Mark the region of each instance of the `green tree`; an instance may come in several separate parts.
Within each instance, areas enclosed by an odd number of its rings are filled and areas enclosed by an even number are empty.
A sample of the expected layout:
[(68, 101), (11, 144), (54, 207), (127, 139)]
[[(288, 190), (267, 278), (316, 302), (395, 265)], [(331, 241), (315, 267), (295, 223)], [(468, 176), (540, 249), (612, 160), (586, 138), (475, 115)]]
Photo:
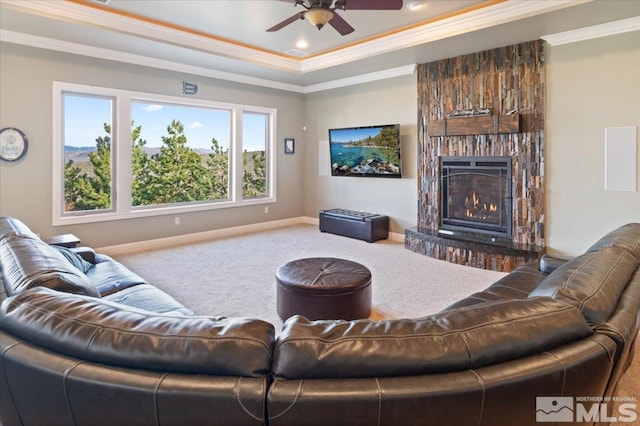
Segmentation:
[(168, 135), (162, 137), (162, 145), (160, 149), (160, 153), (152, 155), (148, 160), (144, 182), (144, 191), (143, 204), (148, 205), (197, 201), (207, 199), (208, 180), (207, 169), (203, 166), (200, 155), (195, 151), (187, 146), (187, 139), (184, 133), (184, 126), (179, 120), (173, 120), (167, 128)]
[[(141, 127), (132, 123), (131, 137), (132, 141), (132, 206), (154, 205), (207, 200), (229, 199), (229, 164), (228, 149), (223, 148), (214, 137), (211, 141), (211, 151), (206, 158), (187, 145), (187, 139), (181, 122), (174, 119), (167, 128), (167, 135), (162, 137), (162, 145), (159, 153), (148, 156), (145, 148), (147, 141), (141, 138)], [(109, 208), (111, 204), (111, 129), (109, 125), (104, 124), (106, 135), (96, 139), (96, 151), (89, 154), (92, 169), (85, 172), (82, 167), (70, 160), (65, 165), (65, 211), (74, 211)], [(264, 175), (264, 160), (257, 157), (252, 163), (257, 167), (249, 176), (249, 190), (252, 195), (259, 195), (260, 185), (255, 173)]]
[(382, 128), (380, 133), (376, 137), (378, 141), (378, 145), (381, 149), (385, 156), (387, 161), (393, 164), (399, 164), (400, 160), (399, 155), (398, 145), (399, 137), (398, 130), (394, 128), (390, 127), (385, 127), (387, 128)]
[(208, 183), (208, 189), (209, 199), (215, 200), (220, 199), (228, 199), (229, 175), (229, 162), (228, 149), (224, 149), (215, 138), (212, 138), (211, 152), (208, 156), (206, 164)]
[(141, 130), (141, 126), (134, 127), (132, 122), (132, 206), (145, 205), (148, 198), (147, 188), (150, 182), (151, 178), (149, 167), (149, 160), (144, 150), (147, 140), (140, 138)]
[(257, 197), (266, 195), (266, 160), (265, 151), (256, 151), (248, 152), (246, 149), (243, 153), (243, 197)]
[(111, 126), (105, 123), (104, 128), (106, 135), (96, 138), (96, 151), (88, 154), (92, 168), (84, 173), (81, 168), (70, 159), (64, 166), (65, 183), (65, 211), (80, 211), (85, 210), (108, 209), (111, 205)]

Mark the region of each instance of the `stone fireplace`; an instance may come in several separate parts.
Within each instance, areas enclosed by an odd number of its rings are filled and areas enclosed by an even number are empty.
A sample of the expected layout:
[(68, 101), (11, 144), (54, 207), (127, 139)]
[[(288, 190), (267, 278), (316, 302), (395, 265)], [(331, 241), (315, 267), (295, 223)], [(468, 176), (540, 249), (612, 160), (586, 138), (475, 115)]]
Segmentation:
[(405, 230), (405, 245), (408, 249), (432, 257), (466, 265), (507, 272), (532, 259), (540, 257), (545, 251), (544, 222), (544, 43), (539, 40), (430, 63), (418, 65), (418, 212), (417, 227)]

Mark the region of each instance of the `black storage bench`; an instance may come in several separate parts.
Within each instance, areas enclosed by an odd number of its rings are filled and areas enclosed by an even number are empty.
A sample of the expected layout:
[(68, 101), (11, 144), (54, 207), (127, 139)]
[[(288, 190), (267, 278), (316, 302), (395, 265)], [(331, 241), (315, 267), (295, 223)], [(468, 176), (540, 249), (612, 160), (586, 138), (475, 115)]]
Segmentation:
[(319, 211), (319, 226), (321, 232), (327, 232), (371, 242), (382, 239), (388, 238), (388, 226), (389, 220), (388, 216), (365, 212), (341, 209), (330, 209)]

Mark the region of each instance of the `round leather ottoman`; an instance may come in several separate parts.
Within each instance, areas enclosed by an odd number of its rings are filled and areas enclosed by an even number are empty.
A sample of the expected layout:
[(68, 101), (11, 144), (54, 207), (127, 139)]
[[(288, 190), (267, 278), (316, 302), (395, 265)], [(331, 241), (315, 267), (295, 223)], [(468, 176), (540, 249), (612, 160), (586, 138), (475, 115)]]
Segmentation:
[(302, 315), (311, 320), (322, 319), (341, 319), (348, 320), (366, 318), (370, 315), (371, 307), (371, 273), (368, 268), (358, 263), (347, 260), (332, 258), (309, 258), (291, 261), (279, 267), (276, 272), (277, 292), (277, 313), (284, 320), (294, 315)]

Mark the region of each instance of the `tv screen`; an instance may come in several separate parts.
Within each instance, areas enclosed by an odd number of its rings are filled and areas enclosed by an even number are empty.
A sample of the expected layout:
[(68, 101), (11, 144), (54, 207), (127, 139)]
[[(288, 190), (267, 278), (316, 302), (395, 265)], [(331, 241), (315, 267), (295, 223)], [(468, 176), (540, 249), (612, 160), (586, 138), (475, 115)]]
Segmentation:
[(329, 134), (331, 164), (332, 176), (392, 177), (397, 178), (401, 177), (400, 124), (330, 129)]

